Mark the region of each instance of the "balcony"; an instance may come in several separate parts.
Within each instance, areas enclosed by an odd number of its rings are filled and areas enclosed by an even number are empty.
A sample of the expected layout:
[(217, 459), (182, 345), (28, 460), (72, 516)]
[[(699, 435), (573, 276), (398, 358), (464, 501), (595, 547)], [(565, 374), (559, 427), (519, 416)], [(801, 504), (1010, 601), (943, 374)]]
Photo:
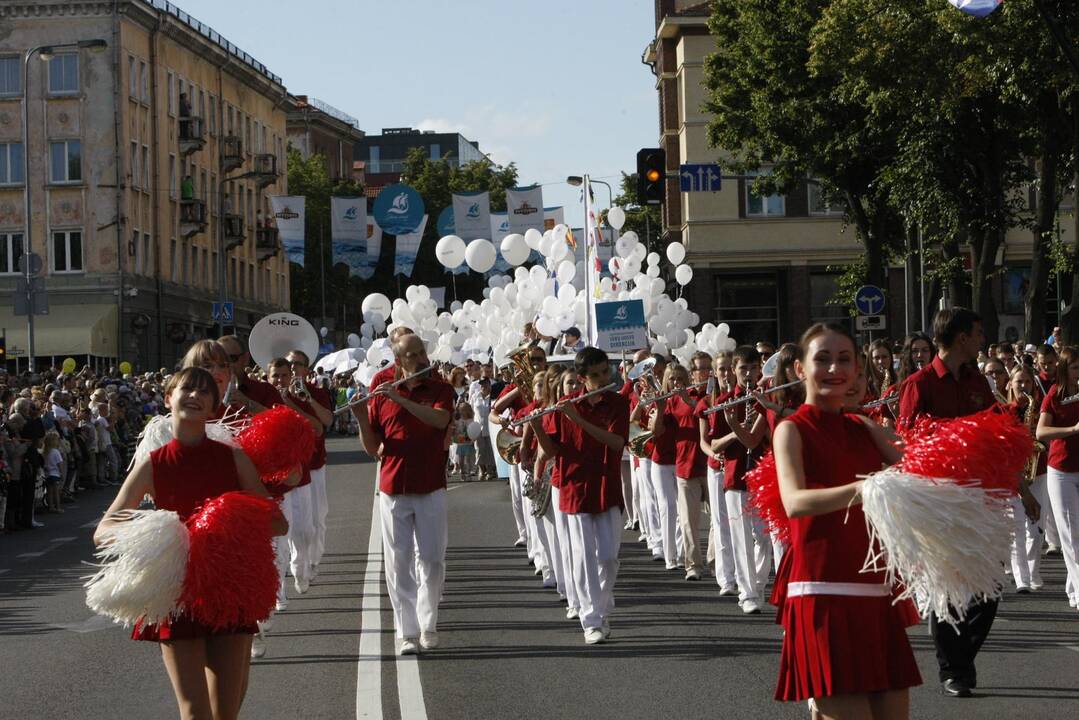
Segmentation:
[(234, 135), (229, 135), (221, 138), (220, 162), (222, 171), (226, 173), (236, 169), (242, 166), (244, 160), (242, 138)]
[(254, 166), (251, 174), (255, 181), (257, 188), (261, 189), (276, 182), (279, 176), (277, 168), (277, 156), (271, 153), (257, 154), (254, 158)]
[(224, 214), (224, 221), (223, 234), (225, 242), (225, 253), (236, 247), (243, 245), (246, 239), (243, 216), (239, 214)]
[(205, 144), (205, 130), (202, 117), (194, 116), (181, 116), (179, 120), (179, 148), (181, 157), (186, 157), (192, 153), (202, 149)]
[(258, 261), (262, 261), (267, 260), (277, 255), (281, 248), (278, 236), (278, 229), (273, 227), (256, 228), (256, 256)]
[(207, 225), (207, 207), (205, 202), (199, 199), (180, 200), (180, 232), (183, 237), (188, 238), (204, 231)]

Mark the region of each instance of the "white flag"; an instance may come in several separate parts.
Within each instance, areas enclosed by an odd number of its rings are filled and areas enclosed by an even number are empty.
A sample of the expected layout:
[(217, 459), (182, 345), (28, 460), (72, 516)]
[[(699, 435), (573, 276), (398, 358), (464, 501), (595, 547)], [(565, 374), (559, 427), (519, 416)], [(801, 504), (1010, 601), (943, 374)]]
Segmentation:
[(454, 193), (452, 199), (455, 234), (467, 242), (474, 239), (487, 237), (490, 223), (490, 193), (485, 191), (476, 193)]
[(507, 212), (509, 219), (509, 232), (523, 234), (529, 229), (535, 229), (541, 233), (544, 233), (544, 212), (541, 186), (537, 185), (530, 188), (507, 189), (506, 194)]
[(367, 224), (366, 197), (331, 197), (331, 217), (332, 265), (343, 261), (349, 268), (350, 275), (360, 275), (361, 269), (366, 266), (366, 244)]
[(304, 267), (305, 261), (305, 198), (301, 196), (271, 196), (272, 209), (281, 241), (289, 261)]
[(381, 227), (371, 219), (368, 222), (366, 231), (369, 235), (366, 241), (366, 253), (364, 259), (364, 264), (357, 273), (360, 278), (366, 280), (371, 278), (375, 274), (381, 254), (382, 238), (383, 233)]

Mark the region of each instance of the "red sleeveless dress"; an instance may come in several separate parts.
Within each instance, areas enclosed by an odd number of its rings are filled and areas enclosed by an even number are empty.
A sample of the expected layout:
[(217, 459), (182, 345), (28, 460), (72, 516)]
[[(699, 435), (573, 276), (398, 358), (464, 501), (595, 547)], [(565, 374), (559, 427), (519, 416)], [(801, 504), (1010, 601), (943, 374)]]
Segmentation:
[[(798, 517), (790, 519), (790, 545), (779, 574), (784, 585), (779, 615), (785, 630), (776, 700), (801, 701), (813, 697), (869, 693), (908, 688), (922, 682), (905, 629), (907, 625), (905, 607), (893, 605), (891, 588), (886, 586), (883, 573), (860, 573), (870, 541), (860, 504), (822, 515)], [(794, 422), (801, 435), (806, 489), (837, 487), (854, 482), (859, 475), (881, 470), (883, 460), (866, 427), (851, 415), (825, 412), (815, 406), (805, 405), (783, 421)]]
[[(205, 437), (198, 445), (186, 446), (175, 439), (149, 454), (153, 470), (154, 497), (156, 509), (175, 511), (185, 523), (205, 502), (228, 492), (241, 489), (232, 448)], [(138, 623), (132, 637), (137, 640), (156, 641), (187, 639), (216, 635), (253, 634), (258, 631), (255, 625), (219, 629), (215, 630), (196, 622), (184, 614), (159, 625)]]

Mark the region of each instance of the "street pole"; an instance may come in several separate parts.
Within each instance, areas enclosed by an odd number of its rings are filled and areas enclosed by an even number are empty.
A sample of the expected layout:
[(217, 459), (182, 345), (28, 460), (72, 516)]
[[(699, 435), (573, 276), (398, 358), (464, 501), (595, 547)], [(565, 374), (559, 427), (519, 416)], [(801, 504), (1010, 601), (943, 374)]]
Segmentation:
[(324, 226), (321, 220), (319, 224), (320, 242), (320, 250), (321, 302), (321, 318), (320, 327), (324, 326), (326, 318), (326, 312), (325, 289), (326, 285), (325, 274), (325, 259), (324, 236)]
[(26, 51), (23, 60), (23, 130), (24, 134), (23, 167), (24, 201), (26, 227), (25, 225), (23, 254), (24, 262), (24, 275), (26, 286), (28, 369), (31, 376), (34, 371), (35, 340), (34, 333), (34, 300), (32, 288), (31, 260), (33, 219), (31, 201), (31, 187), (29, 165), (30, 149), (29, 126), (29, 62), (32, 56), (48, 46), (39, 46)]
[(919, 258), (920, 268), (919, 273), (920, 295), (920, 326), (921, 332), (925, 333), (927, 324), (926, 309), (925, 284), (925, 267), (924, 250), (923, 233), (921, 223), (918, 224), (918, 236)]

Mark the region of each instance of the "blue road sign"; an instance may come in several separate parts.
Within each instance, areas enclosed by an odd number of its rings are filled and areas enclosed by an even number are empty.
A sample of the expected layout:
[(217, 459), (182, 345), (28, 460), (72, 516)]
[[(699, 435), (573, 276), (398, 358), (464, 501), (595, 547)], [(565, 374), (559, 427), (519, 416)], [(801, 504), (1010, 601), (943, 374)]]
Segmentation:
[(876, 286), (869, 285), (859, 288), (855, 297), (855, 306), (859, 313), (863, 315), (876, 315), (881, 313), (885, 306), (885, 294), (883, 290)]
[(223, 324), (229, 324), (234, 322), (234, 304), (231, 300), (224, 303), (213, 303), (212, 309), (213, 321)]
[(679, 168), (680, 190), (684, 192), (718, 192), (721, 188), (721, 170), (718, 164), (681, 164)]

